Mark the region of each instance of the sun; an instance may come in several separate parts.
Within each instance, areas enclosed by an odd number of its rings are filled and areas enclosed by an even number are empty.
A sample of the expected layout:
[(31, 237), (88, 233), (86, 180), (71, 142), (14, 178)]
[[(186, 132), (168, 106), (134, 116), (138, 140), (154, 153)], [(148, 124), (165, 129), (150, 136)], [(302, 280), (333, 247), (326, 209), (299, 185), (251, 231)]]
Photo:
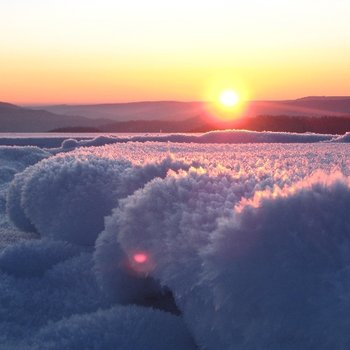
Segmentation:
[[(233, 79), (218, 79), (209, 81), (204, 97), (206, 102), (204, 105), (207, 117), (215, 123), (220, 122), (234, 122), (242, 119), (248, 114), (249, 104), (251, 93), (247, 86), (243, 82)], [(231, 125), (225, 125), (228, 127), (234, 127)]]
[(237, 93), (233, 90), (225, 90), (220, 93), (219, 100), (221, 104), (222, 105), (226, 107), (234, 107), (239, 101), (239, 97)]

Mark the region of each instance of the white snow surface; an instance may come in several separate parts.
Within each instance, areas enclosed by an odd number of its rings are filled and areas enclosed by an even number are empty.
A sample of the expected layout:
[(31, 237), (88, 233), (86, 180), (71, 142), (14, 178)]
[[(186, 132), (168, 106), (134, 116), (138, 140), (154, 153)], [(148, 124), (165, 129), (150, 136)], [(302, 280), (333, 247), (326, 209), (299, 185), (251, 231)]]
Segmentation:
[[(30, 146), (0, 146), (0, 349), (142, 349), (273, 349), (340, 349), (348, 349), (350, 341), (350, 145), (340, 142), (284, 143), (260, 143), (272, 137), (261, 132), (259, 143), (223, 143), (175, 142), (141, 141), (117, 142), (66, 140), (60, 148), (50, 149), (41, 137), (42, 148)], [(325, 136), (304, 136), (306, 140), (326, 141)], [(292, 141), (294, 133), (283, 137)]]
[(342, 135), (321, 134), (309, 133), (299, 133), (277, 132), (267, 131), (261, 132), (245, 130), (226, 130), (212, 131), (201, 134), (197, 133), (189, 134), (153, 134), (122, 134), (124, 133), (98, 135), (90, 134), (70, 134), (66, 137), (62, 134), (24, 134), (4, 134), (0, 135), (0, 145), (33, 146), (50, 149), (52, 153), (72, 150), (76, 148), (82, 147), (101, 146), (109, 144), (135, 142), (166, 142), (189, 143), (196, 143), (203, 144), (212, 143), (216, 144), (229, 143), (237, 144), (244, 143), (306, 143), (329, 142), (348, 142), (348, 134)]

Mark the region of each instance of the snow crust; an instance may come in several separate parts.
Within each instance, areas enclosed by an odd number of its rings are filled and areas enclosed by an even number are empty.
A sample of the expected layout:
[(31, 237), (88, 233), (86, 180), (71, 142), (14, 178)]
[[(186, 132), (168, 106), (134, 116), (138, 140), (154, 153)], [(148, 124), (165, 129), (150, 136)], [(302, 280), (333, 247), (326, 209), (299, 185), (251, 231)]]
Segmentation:
[(46, 136), (41, 133), (39, 137), (35, 134), (30, 134), (26, 137), (12, 137), (10, 133), (7, 137), (0, 138), (0, 146), (12, 145), (21, 146), (35, 146), (48, 149), (52, 152), (56, 152), (69, 151), (81, 147), (103, 146), (110, 144), (133, 142), (140, 142), (144, 143), (149, 142), (201, 143), (199, 144), (213, 143), (217, 144), (230, 143), (238, 144), (245, 143), (312, 143), (333, 141), (340, 142), (348, 142), (347, 133), (343, 135), (320, 134), (310, 133), (297, 133), (264, 131), (260, 132), (254, 131), (229, 129), (225, 130), (213, 131), (201, 134), (200, 133), (186, 134), (139, 134), (135, 135), (131, 134), (124, 136), (121, 134), (99, 135), (94, 137), (86, 134), (72, 134), (66, 137), (61, 135), (50, 134)]
[(234, 349), (316, 349), (347, 349), (349, 343), (350, 309), (350, 146), (336, 142), (301, 144), (223, 144), (159, 142), (125, 142), (106, 144), (100, 139), (100, 145), (87, 144), (77, 147), (81, 141), (66, 140), (61, 153), (31, 147), (0, 147), (0, 348), (9, 349)]

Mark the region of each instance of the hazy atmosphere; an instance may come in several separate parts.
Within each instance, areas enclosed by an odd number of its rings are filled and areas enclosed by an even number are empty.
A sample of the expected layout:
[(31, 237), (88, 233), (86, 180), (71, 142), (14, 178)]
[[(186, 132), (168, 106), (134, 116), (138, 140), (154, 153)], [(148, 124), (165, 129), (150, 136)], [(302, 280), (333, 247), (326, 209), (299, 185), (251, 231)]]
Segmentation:
[(2, 52), (0, 58), (0, 96), (3, 101), (19, 104), (94, 103), (157, 100), (206, 101), (215, 99), (218, 90), (230, 88), (237, 90), (247, 99), (289, 99), (311, 95), (348, 95), (347, 82), (350, 78), (350, 33), (348, 26), (350, 3), (346, 0), (325, 1), (295, 0), (199, 1), (192, 0), (166, 1), (153, 0), (145, 1), (79, 0), (75, 1), (7, 0), (2, 3), (0, 15), (0, 44)]

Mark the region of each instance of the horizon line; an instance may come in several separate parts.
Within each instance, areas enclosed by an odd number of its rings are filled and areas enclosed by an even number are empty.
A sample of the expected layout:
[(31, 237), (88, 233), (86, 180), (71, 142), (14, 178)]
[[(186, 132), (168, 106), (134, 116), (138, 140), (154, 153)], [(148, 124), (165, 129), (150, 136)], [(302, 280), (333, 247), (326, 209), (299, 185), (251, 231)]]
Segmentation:
[[(205, 104), (215, 103), (215, 101), (193, 100), (183, 100), (166, 99), (162, 100), (143, 100), (121, 101), (92, 102), (79, 102), (69, 103), (65, 102), (39, 103), (26, 103), (16, 102), (0, 101), (0, 103), (7, 103), (23, 107), (34, 107), (57, 106), (92, 106), (105, 105), (126, 104), (159, 103), (207, 103)], [(255, 99), (242, 101), (247, 103), (252, 102), (270, 102), (293, 101), (308, 98), (343, 98), (345, 99), (350, 98), (350, 95), (309, 95), (305, 96), (293, 98), (275, 99)]]

